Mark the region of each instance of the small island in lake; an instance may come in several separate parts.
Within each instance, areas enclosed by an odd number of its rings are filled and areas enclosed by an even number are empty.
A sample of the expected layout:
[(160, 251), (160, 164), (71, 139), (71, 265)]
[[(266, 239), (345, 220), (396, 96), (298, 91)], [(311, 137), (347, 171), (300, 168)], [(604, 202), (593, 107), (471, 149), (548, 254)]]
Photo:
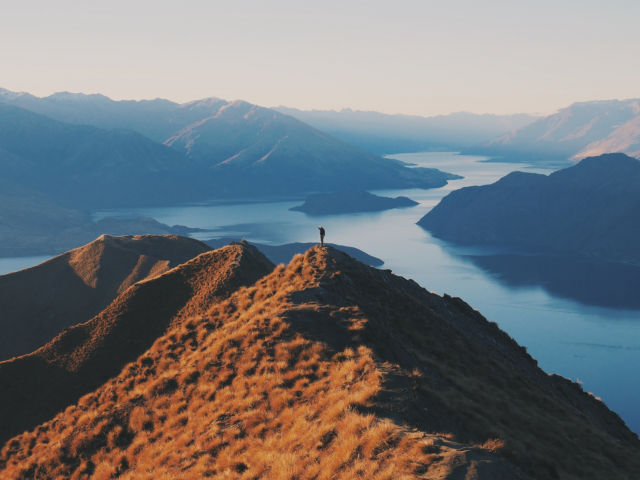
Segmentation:
[(310, 214), (321, 215), (339, 214), (380, 211), (397, 208), (412, 207), (419, 203), (406, 197), (401, 196), (394, 198), (378, 196), (364, 191), (343, 191), (341, 192), (326, 193), (309, 195), (305, 200), (304, 204), (288, 209), (294, 211), (299, 211)]

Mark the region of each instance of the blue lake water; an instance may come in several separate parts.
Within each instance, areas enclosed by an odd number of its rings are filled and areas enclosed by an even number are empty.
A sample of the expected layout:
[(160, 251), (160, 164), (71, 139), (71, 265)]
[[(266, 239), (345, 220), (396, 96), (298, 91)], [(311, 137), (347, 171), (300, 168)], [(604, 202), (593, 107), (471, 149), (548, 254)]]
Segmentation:
[(489, 319), (495, 321), (531, 353), (545, 371), (583, 382), (583, 388), (601, 398), (626, 421), (634, 431), (640, 432), (640, 319), (640, 267), (595, 261), (539, 249), (527, 249), (508, 245), (494, 246), (456, 245), (433, 238), (415, 223), (452, 190), (466, 186), (492, 183), (511, 171), (520, 170), (547, 174), (552, 171), (521, 164), (486, 163), (482, 157), (460, 156), (450, 153), (395, 154), (393, 158), (462, 175), (465, 179), (452, 181), (446, 187), (430, 190), (388, 190), (374, 192), (386, 196), (405, 195), (419, 202), (417, 207), (369, 213), (315, 217), (287, 210), (301, 203), (300, 199), (283, 198), (276, 201), (213, 202), (164, 208), (124, 209), (96, 212), (93, 217), (146, 215), (169, 225), (178, 224), (210, 230), (193, 234), (195, 238), (245, 237), (250, 241), (277, 245), (282, 243), (316, 241), (319, 224), (326, 229), (328, 242), (356, 247), (385, 261), (383, 268), (391, 268), (396, 274), (413, 279), (430, 291), (459, 296)]
[(41, 263), (51, 258), (51, 256), (32, 256), (28, 257), (0, 258), (0, 275), (17, 271), (32, 267)]

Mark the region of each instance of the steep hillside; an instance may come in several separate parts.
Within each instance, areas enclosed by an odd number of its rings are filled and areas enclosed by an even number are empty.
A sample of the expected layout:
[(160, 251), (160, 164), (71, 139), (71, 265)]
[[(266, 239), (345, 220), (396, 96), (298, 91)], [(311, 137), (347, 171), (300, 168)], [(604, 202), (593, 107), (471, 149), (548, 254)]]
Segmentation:
[[(213, 302), (206, 314), (175, 324), (145, 353), (110, 380), (49, 421), (7, 442), (0, 454), (0, 474), (5, 478), (203, 478), (379, 478), (576, 479), (631, 479), (640, 469), (640, 442), (606, 406), (569, 381), (541, 371), (525, 350), (460, 299), (428, 293), (414, 282), (366, 266), (333, 249), (316, 247), (247, 288), (241, 289), (220, 303)], [(142, 287), (166, 278), (170, 273), (137, 286)]]
[(0, 276), (0, 309), (2, 316), (0, 323), (0, 361), (32, 352), (44, 345), (66, 328), (86, 321), (99, 314), (119, 295), (136, 282), (157, 276), (212, 249), (203, 243), (189, 238), (173, 236), (161, 236), (113, 237), (104, 235), (86, 246), (68, 252), (32, 268)]
[(640, 106), (638, 106), (639, 114), (635, 117), (617, 128), (608, 136), (602, 140), (596, 141), (588, 145), (574, 156), (571, 160), (579, 160), (587, 157), (600, 155), (605, 153), (616, 152), (622, 152), (634, 158), (640, 159)]
[[(172, 161), (158, 145), (147, 140), (146, 150), (157, 149), (156, 155), (142, 155), (143, 147), (138, 149), (144, 167), (149, 169), (148, 178), (136, 178), (138, 157), (134, 163), (127, 159), (127, 170), (111, 168), (118, 162), (109, 155), (111, 149), (105, 144), (93, 165), (106, 183), (97, 190), (78, 182), (56, 189), (57, 195), (67, 191), (93, 198), (106, 189), (113, 194), (100, 197), (101, 201), (155, 204), (161, 202), (182, 201), (228, 195), (268, 195), (299, 192), (383, 188), (430, 188), (444, 186), (447, 180), (459, 177), (432, 169), (412, 169), (357, 148), (286, 115), (242, 101), (228, 102), (213, 97), (180, 105), (160, 99), (146, 102), (115, 102), (103, 96), (62, 93), (43, 98), (0, 90), (0, 106), (6, 109), (18, 106), (75, 124), (88, 124), (104, 128), (133, 129), (173, 148), (175, 156)], [(123, 172), (121, 188), (127, 188), (137, 201), (113, 195), (119, 189), (109, 182), (112, 171)], [(113, 130), (111, 142), (123, 141), (123, 130)], [(88, 125), (68, 125), (67, 129), (88, 129)], [(45, 143), (43, 148), (50, 150), (60, 146)], [(137, 142), (128, 131), (127, 143)], [(158, 164), (152, 169), (149, 158)], [(0, 150), (4, 147), (0, 135)], [(14, 149), (9, 152), (19, 155)]]
[(577, 160), (585, 157), (606, 153), (622, 152), (634, 157), (638, 157), (638, 140), (640, 133), (638, 119), (640, 115), (640, 102), (637, 98), (623, 101), (597, 101), (576, 103), (553, 114), (521, 128), (512, 131), (483, 145), (463, 150), (463, 153), (495, 156), (511, 161), (556, 161)]
[(339, 111), (313, 110), (307, 111), (281, 106), (272, 109), (293, 117), (353, 145), (377, 154), (408, 153), (436, 150), (456, 150), (487, 142), (494, 138), (531, 123), (540, 117), (526, 114), (500, 115), (485, 114), (481, 115), (463, 112), (427, 117), (407, 115), (390, 115), (372, 111), (355, 111), (347, 108)]
[[(12, 183), (46, 194), (53, 200), (64, 205), (83, 209), (152, 204), (189, 199), (200, 193), (197, 188), (198, 182), (193, 179), (190, 195), (184, 188), (171, 188), (175, 183), (184, 180), (193, 167), (189, 159), (167, 147), (152, 141), (137, 132), (122, 130), (107, 131), (86, 125), (73, 125), (57, 121), (30, 111), (0, 103), (0, 175), (11, 175)], [(10, 158), (3, 156), (3, 152), (10, 154)]]
[(292, 117), (241, 101), (236, 101), (222, 107), (216, 115), (188, 127), (169, 139), (165, 143), (215, 172), (217, 187), (231, 193), (255, 194), (356, 189), (395, 188), (432, 188), (445, 185), (447, 180), (460, 177), (433, 169), (415, 168), (411, 169), (357, 148), (309, 126)]
[(464, 188), (452, 192), (417, 223), (438, 237), (448, 240), (478, 242), (510, 242), (550, 246), (604, 259), (640, 264), (640, 162), (623, 154), (608, 154), (584, 159), (575, 166), (554, 172), (548, 176), (521, 172), (513, 172), (492, 185)]
[[(145, 265), (141, 259), (140, 268), (131, 272), (130, 277), (141, 277), (141, 281), (124, 290), (105, 310), (91, 320), (67, 329), (42, 348), (30, 354), (0, 363), (0, 445), (10, 437), (50, 419), (56, 414), (118, 374), (127, 363), (134, 361), (170, 329), (189, 317), (204, 314), (209, 307), (241, 287), (251, 285), (273, 270), (273, 265), (253, 247), (246, 245), (235, 245), (204, 253), (158, 276), (144, 275)], [(95, 265), (85, 261), (79, 275), (96, 281), (101, 277), (94, 274)], [(149, 242), (157, 242), (159, 251), (168, 247), (162, 240), (151, 238)], [(184, 255), (203, 244), (182, 246)], [(144, 249), (144, 245), (134, 245), (132, 249)], [(167, 267), (158, 262), (158, 271)], [(134, 278), (123, 281), (123, 287)], [(110, 268), (120, 268), (111, 263)]]

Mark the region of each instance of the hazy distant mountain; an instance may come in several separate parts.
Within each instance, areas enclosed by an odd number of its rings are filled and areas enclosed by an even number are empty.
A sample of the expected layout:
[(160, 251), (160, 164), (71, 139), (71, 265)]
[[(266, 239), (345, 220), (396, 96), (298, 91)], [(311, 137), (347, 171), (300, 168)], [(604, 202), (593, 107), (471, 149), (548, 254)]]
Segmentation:
[[(280, 264), (288, 264), (296, 254), (303, 254), (318, 243), (316, 242), (297, 242), (279, 245), (270, 245), (255, 243), (251, 243), (272, 262), (277, 265)], [(376, 257), (370, 255), (358, 248), (328, 243), (324, 245), (329, 245), (347, 254), (357, 260), (371, 266), (378, 267), (383, 265), (384, 261)], [(229, 245), (246, 242), (243, 240), (226, 237), (228, 238), (223, 238), (208, 240), (204, 242), (211, 247), (217, 249)]]
[[(431, 188), (445, 185), (448, 179), (459, 178), (433, 169), (412, 169), (355, 147), (286, 115), (241, 101), (229, 102), (213, 98), (180, 105), (164, 100), (115, 102), (103, 96), (62, 93), (43, 98), (2, 90), (0, 94), (0, 102), (16, 105), (76, 124), (87, 124), (107, 128), (129, 128), (162, 142), (184, 155), (171, 157), (155, 145), (159, 157), (153, 185), (163, 185), (162, 191), (136, 192), (147, 203), (158, 203), (162, 194), (166, 203), (176, 199), (188, 199), (226, 195), (279, 194), (350, 189), (403, 188)], [(125, 183), (141, 183), (128, 172), (124, 175)], [(101, 191), (87, 185), (86, 193), (95, 196)], [(107, 133), (119, 138), (125, 134), (117, 129)], [(164, 173), (170, 170), (172, 182), (164, 183)], [(85, 135), (90, 133), (86, 125), (77, 125), (75, 129), (85, 129)], [(127, 170), (140, 162), (127, 162)], [(56, 147), (48, 144), (42, 150)], [(117, 199), (123, 204), (131, 200)], [(95, 163), (104, 165), (104, 160)], [(184, 170), (186, 177), (180, 177)]]
[(350, 109), (334, 110), (316, 110), (306, 111), (280, 106), (272, 109), (294, 117), (316, 128), (354, 145), (378, 154), (405, 153), (432, 150), (455, 150), (484, 142), (534, 121), (539, 117), (527, 114), (503, 115), (485, 114), (481, 115), (464, 112), (427, 117), (404, 115), (390, 115), (372, 111), (354, 111)]
[(229, 193), (260, 193), (318, 191), (356, 189), (396, 188), (431, 188), (445, 185), (448, 180), (460, 177), (433, 169), (409, 168), (360, 149), (316, 129), (290, 116), (241, 101), (236, 101), (221, 107), (216, 115), (185, 128), (164, 143), (184, 154), (215, 174), (218, 188)]
[(462, 188), (451, 193), (417, 223), (437, 236), (446, 240), (476, 242), (508, 242), (547, 246), (605, 259), (640, 264), (640, 162), (623, 154), (608, 154), (597, 157), (588, 157), (572, 167), (554, 172), (548, 176), (533, 173), (513, 172), (492, 185)]
[(577, 160), (586, 157), (600, 155), (604, 153), (615, 152), (622, 152), (632, 157), (640, 159), (640, 108), (638, 108), (638, 114), (632, 119), (617, 128), (603, 140), (595, 141), (588, 145), (572, 158)]
[(17, 93), (0, 88), (0, 102), (23, 108), (67, 123), (92, 125), (105, 129), (128, 129), (136, 131), (157, 142), (161, 143), (185, 127), (215, 114), (220, 107), (229, 102), (216, 98), (210, 98), (182, 104), (163, 99), (132, 101), (114, 101), (104, 95), (96, 94), (89, 95), (61, 92), (42, 98), (23, 92)]
[(57, 121), (21, 108), (0, 104), (0, 176), (11, 179), (12, 184), (36, 190), (68, 206), (89, 208), (166, 203), (194, 197), (192, 193), (175, 187), (178, 180), (185, 179), (193, 169), (193, 162), (172, 149), (152, 141), (139, 133), (128, 130), (103, 130), (89, 125), (73, 125)]
[(538, 120), (531, 124), (508, 133), (485, 144), (465, 149), (462, 153), (490, 155), (514, 161), (522, 160), (553, 161), (577, 160), (589, 156), (621, 152), (640, 159), (640, 99), (621, 100), (597, 101), (576, 103), (553, 114)]

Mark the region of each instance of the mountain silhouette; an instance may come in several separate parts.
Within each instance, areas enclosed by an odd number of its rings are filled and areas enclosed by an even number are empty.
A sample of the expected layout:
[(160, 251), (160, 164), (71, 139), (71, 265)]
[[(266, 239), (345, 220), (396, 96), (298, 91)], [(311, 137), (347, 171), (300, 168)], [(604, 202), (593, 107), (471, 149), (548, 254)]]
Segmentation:
[(602, 259), (640, 264), (640, 161), (619, 153), (587, 158), (572, 167), (557, 171), (547, 176), (539, 174), (513, 172), (491, 185), (464, 188), (452, 192), (417, 223), (435, 236), (447, 240), (470, 242), (506, 242), (548, 246)]
[[(70, 330), (36, 353), (0, 364), (0, 413), (18, 435), (6, 441), (0, 453), (0, 474), (3, 478), (108, 476), (126, 478), (151, 477), (316, 478), (382, 478), (575, 479), (630, 478), (639, 470), (639, 439), (603, 403), (568, 380), (543, 372), (525, 350), (461, 299), (429, 293), (414, 282), (361, 264), (338, 250), (317, 246), (263, 277), (268, 268), (247, 247), (238, 245), (207, 253), (156, 278), (133, 285), (96, 319)], [(87, 382), (96, 386), (76, 401), (68, 391)], [(204, 292), (190, 301), (185, 286)], [(49, 407), (57, 394), (66, 397), (56, 408)], [(64, 385), (60, 377), (75, 376), (74, 382)], [(235, 289), (226, 281), (236, 275)]]

